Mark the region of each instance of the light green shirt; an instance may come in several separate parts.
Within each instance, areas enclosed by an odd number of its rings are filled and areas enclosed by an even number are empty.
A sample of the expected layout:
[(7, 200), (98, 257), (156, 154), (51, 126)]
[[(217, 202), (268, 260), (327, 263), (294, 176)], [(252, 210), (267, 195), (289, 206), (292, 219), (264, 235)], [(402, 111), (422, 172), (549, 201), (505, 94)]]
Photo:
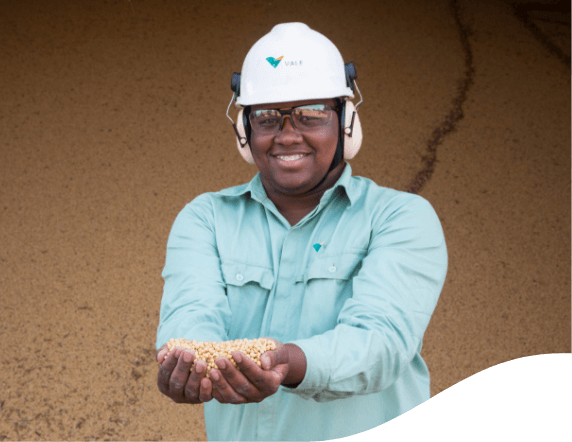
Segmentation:
[(428, 369), (420, 355), (423, 337), (443, 285), (447, 266), (447, 253), (441, 224), (431, 205), (420, 196), (381, 187), (364, 177), (351, 177), (351, 167), (346, 163), (344, 172), (334, 187), (326, 191), (317, 207), (292, 227), (267, 197), (258, 174), (248, 184), (198, 196), (182, 210), (175, 221), (168, 241), (164, 276), (165, 282), (156, 344), (158, 348), (171, 338), (205, 341), (222, 341), (246, 338), (271, 337), (283, 343), (294, 343), (302, 349), (307, 359), (307, 371), (303, 382), (295, 389), (283, 387), (260, 403), (241, 405), (220, 404), (215, 399), (205, 404), (205, 420), (208, 440), (321, 440), (345, 437), (373, 428), (409, 410), (430, 397)]

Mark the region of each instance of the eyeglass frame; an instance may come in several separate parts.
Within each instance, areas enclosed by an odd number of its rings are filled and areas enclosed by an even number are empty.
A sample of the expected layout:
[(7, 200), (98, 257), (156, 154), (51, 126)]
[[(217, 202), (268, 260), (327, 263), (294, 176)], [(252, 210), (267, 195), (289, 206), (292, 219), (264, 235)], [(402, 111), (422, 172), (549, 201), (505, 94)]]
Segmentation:
[(272, 108), (266, 109), (259, 109), (254, 111), (250, 107), (247, 118), (250, 125), (252, 131), (255, 132), (254, 128), (250, 119), (252, 112), (263, 111), (269, 111), (273, 110), (279, 112), (281, 117), (280, 124), (276, 127), (280, 128), (278, 130), (272, 133), (268, 133), (268, 135), (275, 135), (283, 130), (284, 118), (286, 116), (288, 116), (292, 125), (294, 129), (300, 132), (304, 132), (303, 130), (301, 131), (296, 127), (292, 114), (295, 109), (311, 106), (320, 105), (325, 106), (327, 109), (324, 110), (331, 110), (338, 113), (340, 109), (339, 102), (334, 107), (326, 104), (320, 103), (308, 104), (297, 106), (287, 109)]

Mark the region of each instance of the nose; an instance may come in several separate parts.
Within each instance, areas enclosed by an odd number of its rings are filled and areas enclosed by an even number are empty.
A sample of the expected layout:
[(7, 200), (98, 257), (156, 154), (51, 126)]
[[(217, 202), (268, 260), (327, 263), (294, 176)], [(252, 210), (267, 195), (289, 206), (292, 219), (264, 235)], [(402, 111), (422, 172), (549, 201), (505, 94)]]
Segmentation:
[(298, 144), (303, 141), (301, 133), (292, 125), (292, 121), (289, 115), (284, 115), (284, 117), (282, 120), (282, 126), (274, 139), (276, 143), (287, 145), (290, 144)]
[(302, 136), (298, 130), (292, 125), (291, 116), (285, 115), (282, 121), (282, 125), (281, 130), (276, 134), (275, 141), (282, 144), (293, 144), (302, 142)]
[(291, 116), (289, 115), (284, 115), (282, 120), (281, 131), (285, 129), (286, 124), (290, 124), (289, 125), (292, 129), (296, 130), (296, 129), (292, 123)]

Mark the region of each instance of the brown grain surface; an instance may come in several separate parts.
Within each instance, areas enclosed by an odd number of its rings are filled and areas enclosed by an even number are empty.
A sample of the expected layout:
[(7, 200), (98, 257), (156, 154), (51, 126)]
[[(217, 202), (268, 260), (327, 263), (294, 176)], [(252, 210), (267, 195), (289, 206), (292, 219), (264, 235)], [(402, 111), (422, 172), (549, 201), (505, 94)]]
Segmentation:
[[(365, 101), (360, 113), (364, 132), (363, 149), (352, 163), (354, 174), (373, 178), (378, 184), (405, 190), (422, 167), (428, 141), (450, 112), (466, 69), (466, 54), (449, 0), (427, 1), (241, 1), (186, 2), (149, 0), (65, 1), (3, 1), (0, 25), (0, 338), (0, 440), (172, 439), (200, 440), (205, 438), (201, 406), (179, 406), (162, 397), (155, 385), (154, 345), (162, 287), (161, 273), (168, 234), (177, 212), (196, 195), (249, 181), (257, 170), (240, 159), (225, 111), (231, 96), (230, 78), (254, 42), (279, 22), (302, 21), (332, 39), (347, 61), (355, 61)], [(450, 273), (426, 336), (423, 354), (432, 373), (434, 394), (490, 366), (527, 355), (570, 351), (570, 66), (542, 38), (554, 44), (570, 59), (570, 13), (560, 14), (553, 5), (521, 0), (517, 11), (501, 0), (459, 1), (459, 20), (467, 32), (475, 75), (463, 105), (463, 117), (437, 148), (433, 174), (419, 193), (434, 205), (441, 219), (448, 244)], [(531, 21), (543, 34), (531, 32)]]

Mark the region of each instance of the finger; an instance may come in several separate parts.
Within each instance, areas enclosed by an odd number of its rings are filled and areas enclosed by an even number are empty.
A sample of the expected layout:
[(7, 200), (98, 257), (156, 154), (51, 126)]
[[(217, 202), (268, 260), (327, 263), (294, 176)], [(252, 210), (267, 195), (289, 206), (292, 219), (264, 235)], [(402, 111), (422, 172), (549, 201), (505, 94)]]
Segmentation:
[(220, 372), (233, 390), (239, 395), (250, 401), (255, 401), (261, 399), (259, 390), (227, 359), (225, 358), (218, 358), (215, 362), (218, 367)]
[(157, 350), (156, 355), (157, 362), (160, 364), (163, 362), (166, 356), (169, 352), (167, 345), (168, 344), (164, 344), (161, 348)]
[(287, 346), (282, 345), (275, 350), (267, 352), (261, 356), (262, 361), (261, 363), (264, 368), (270, 372), (275, 373), (280, 384), (284, 380), (290, 368), (289, 363), (290, 365), (289, 351)]
[(175, 356), (174, 352), (171, 352), (159, 367), (158, 378), (158, 387), (161, 392), (166, 393), (169, 391), (169, 383), (171, 375), (173, 370), (177, 364), (178, 360)]
[[(228, 383), (220, 371), (216, 369), (212, 369), (209, 373), (210, 378), (213, 384), (213, 388), (217, 391), (213, 391), (213, 395), (220, 403), (241, 404), (246, 402), (245, 398), (244, 398), (234, 391), (234, 390)], [(217, 397), (220, 396), (220, 399)]]
[(261, 363), (261, 367), (266, 370), (269, 370), (278, 364), (279, 358), (275, 351), (271, 351), (273, 352), (266, 352), (261, 355), (260, 359)]
[(284, 344), (274, 339), (269, 337), (265, 337), (264, 339), (274, 342), (275, 346), (275, 350), (269, 350), (260, 355), (260, 365), (263, 369), (268, 370), (283, 362), (281, 360), (283, 356), (283, 352), (285, 348)]
[(216, 388), (215, 389), (213, 385), (212, 387), (212, 397), (220, 403), (228, 403), (222, 397)]
[(213, 388), (212, 382), (206, 377), (201, 380), (200, 384), (200, 388), (199, 399), (202, 402), (208, 402), (212, 400), (213, 398)]
[(288, 363), (288, 351), (287, 347), (283, 345), (279, 345), (275, 350), (265, 352), (261, 355), (260, 359), (261, 363), (261, 367), (266, 370), (270, 370), (278, 365)]
[(270, 370), (264, 370), (250, 359), (240, 352), (232, 352), (233, 358), (236, 362), (241, 372), (248, 380), (263, 396), (267, 396), (276, 392), (280, 385), (281, 379), (277, 372)]
[(201, 381), (205, 377), (207, 365), (205, 361), (201, 360), (196, 360), (187, 382), (184, 390), (185, 398), (198, 402), (200, 393)]
[(176, 397), (183, 397), (183, 391), (190, 375), (190, 368), (194, 359), (194, 352), (190, 350), (184, 350), (182, 348), (178, 355), (178, 360), (177, 364), (173, 370), (169, 382), (169, 390), (172, 395)]

